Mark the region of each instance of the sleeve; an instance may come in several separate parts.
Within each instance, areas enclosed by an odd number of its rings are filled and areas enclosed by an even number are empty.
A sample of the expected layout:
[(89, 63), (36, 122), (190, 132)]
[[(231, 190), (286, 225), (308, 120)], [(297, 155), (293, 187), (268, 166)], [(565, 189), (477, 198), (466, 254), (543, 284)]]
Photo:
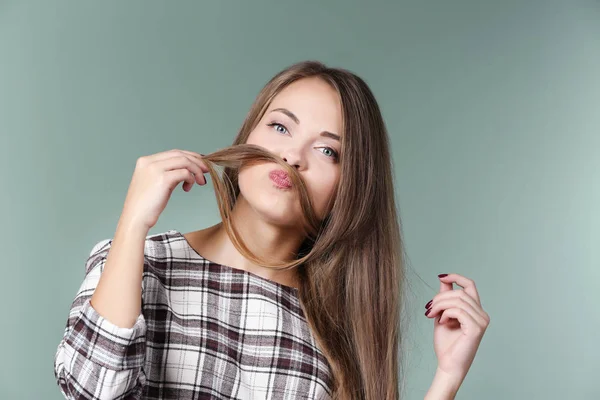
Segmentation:
[(90, 301), (104, 267), (112, 239), (106, 239), (95, 244), (86, 263), (86, 270), (84, 279), (71, 306), (65, 330), (56, 352), (54, 362), (55, 378), (62, 393), (66, 399), (90, 399), (94, 400), (115, 399), (139, 399), (146, 379), (142, 369), (145, 360), (146, 342), (146, 322), (141, 312), (132, 328), (125, 328), (117, 326), (105, 319), (91, 306)]

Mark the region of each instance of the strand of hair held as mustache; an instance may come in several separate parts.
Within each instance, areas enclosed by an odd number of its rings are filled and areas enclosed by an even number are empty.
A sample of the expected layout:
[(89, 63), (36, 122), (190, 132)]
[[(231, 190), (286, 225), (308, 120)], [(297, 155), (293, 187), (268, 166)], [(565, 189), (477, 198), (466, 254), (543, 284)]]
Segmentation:
[[(280, 270), (293, 268), (307, 261), (310, 257), (312, 252), (299, 259), (284, 263), (261, 259), (252, 253), (244, 242), (230, 217), (231, 211), (239, 193), (237, 179), (239, 171), (242, 167), (262, 163), (276, 163), (288, 174), (292, 182), (292, 189), (296, 191), (304, 218), (302, 229), (307, 238), (314, 240), (319, 230), (320, 222), (315, 213), (303, 180), (299, 173), (284, 160), (259, 146), (247, 144), (240, 144), (224, 148), (207, 155), (203, 155), (202, 158), (209, 170), (213, 183), (220, 214), (226, 231), (237, 250), (252, 262), (263, 267), (268, 267)], [(222, 172), (219, 167), (225, 168)]]

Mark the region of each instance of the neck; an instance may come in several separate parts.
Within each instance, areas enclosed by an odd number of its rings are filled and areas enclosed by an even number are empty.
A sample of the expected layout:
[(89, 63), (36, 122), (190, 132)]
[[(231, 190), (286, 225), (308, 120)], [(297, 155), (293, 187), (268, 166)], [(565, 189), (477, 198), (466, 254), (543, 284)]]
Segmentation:
[[(296, 259), (298, 250), (304, 239), (302, 233), (290, 227), (277, 226), (260, 219), (246, 201), (240, 195), (231, 213), (231, 220), (236, 229), (238, 234), (251, 252), (260, 259), (275, 263), (282, 263)], [(264, 267), (251, 262), (239, 252), (230, 239), (223, 224), (223, 222), (206, 229), (201, 242), (202, 254), (207, 258), (217, 263), (248, 271), (265, 278), (287, 286), (298, 288), (299, 280), (296, 268), (285, 270), (279, 270), (269, 267)]]

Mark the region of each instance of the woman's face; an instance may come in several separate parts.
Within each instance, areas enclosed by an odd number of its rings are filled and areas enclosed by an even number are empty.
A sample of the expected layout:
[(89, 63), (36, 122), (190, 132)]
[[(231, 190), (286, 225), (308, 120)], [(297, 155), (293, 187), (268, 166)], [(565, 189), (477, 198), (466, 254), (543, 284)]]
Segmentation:
[[(339, 158), (341, 149), (342, 110), (338, 92), (320, 78), (304, 78), (285, 87), (274, 99), (254, 130), (249, 135), (246, 143), (260, 146), (282, 158), (295, 168), (303, 178), (317, 216), (322, 219), (329, 213), (328, 204), (335, 192), (340, 174)], [(298, 196), (285, 177), (272, 172), (282, 169), (275, 163), (262, 163), (240, 169), (239, 177), (240, 193), (257, 213), (265, 220), (275, 225), (296, 227), (303, 218)]]

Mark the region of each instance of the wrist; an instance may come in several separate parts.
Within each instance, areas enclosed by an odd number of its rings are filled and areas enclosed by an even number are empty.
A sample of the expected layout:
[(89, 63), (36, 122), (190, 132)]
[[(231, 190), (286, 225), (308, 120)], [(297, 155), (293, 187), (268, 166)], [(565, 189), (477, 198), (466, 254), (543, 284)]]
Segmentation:
[(150, 229), (146, 224), (134, 218), (127, 216), (121, 215), (118, 221), (116, 231), (128, 234), (141, 235), (146, 236)]
[(438, 367), (435, 374), (433, 382), (426, 395), (424, 400), (452, 400), (455, 398), (463, 379), (458, 378), (447, 373)]

